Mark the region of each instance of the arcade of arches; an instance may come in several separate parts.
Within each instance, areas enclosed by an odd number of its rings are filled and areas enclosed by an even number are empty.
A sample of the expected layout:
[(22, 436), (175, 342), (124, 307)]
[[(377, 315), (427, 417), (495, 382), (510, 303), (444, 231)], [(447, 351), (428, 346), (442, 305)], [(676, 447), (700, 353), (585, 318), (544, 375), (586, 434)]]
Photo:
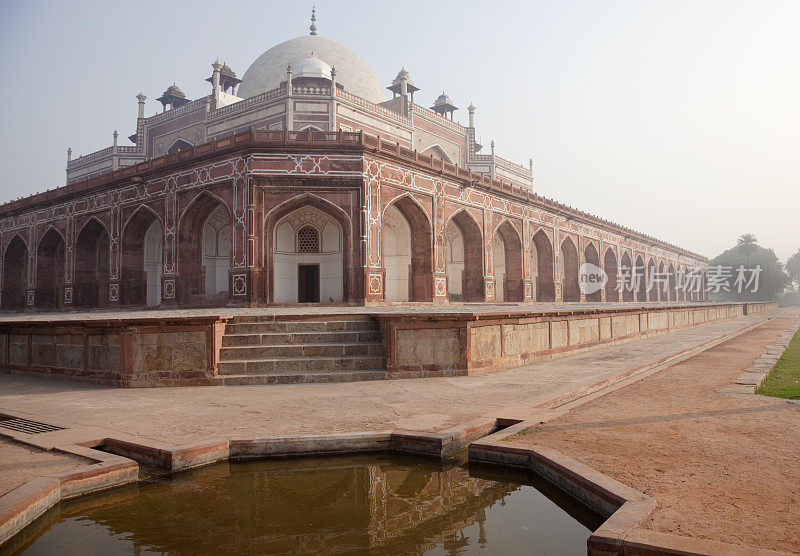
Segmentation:
[[(314, 195), (301, 194), (277, 205), (263, 217), (263, 252), (248, 255), (262, 264), (261, 303), (358, 303), (366, 301), (399, 302), (594, 302), (699, 301), (703, 295), (685, 292), (678, 285), (687, 265), (680, 261), (660, 258), (543, 227), (526, 228), (521, 220), (505, 218), (490, 227), (490, 237), (485, 237), (486, 221), (466, 209), (456, 209), (441, 224), (442, 236), (435, 236), (431, 209), (407, 194), (392, 199), (383, 207), (379, 240), (381, 281), (384, 286), (378, 297), (365, 295), (371, 284), (355, 238), (362, 237), (358, 222), (339, 206)], [(191, 306), (223, 306), (232, 302), (235, 285), (234, 216), (228, 201), (204, 191), (187, 201), (168, 228), (165, 213), (157, 207), (143, 204), (122, 215), (117, 252), (112, 249), (109, 221), (91, 215), (70, 232), (51, 226), (41, 231), (32, 249), (27, 238), (17, 232), (4, 240), (1, 309), (18, 311), (28, 306), (45, 309), (172, 305)], [(593, 265), (602, 269), (608, 279), (594, 288), (581, 288), (581, 265)], [(638, 278), (629, 287), (617, 288), (626, 271)], [(169, 248), (166, 239), (174, 234), (174, 248)], [(259, 303), (258, 294), (249, 299)]]

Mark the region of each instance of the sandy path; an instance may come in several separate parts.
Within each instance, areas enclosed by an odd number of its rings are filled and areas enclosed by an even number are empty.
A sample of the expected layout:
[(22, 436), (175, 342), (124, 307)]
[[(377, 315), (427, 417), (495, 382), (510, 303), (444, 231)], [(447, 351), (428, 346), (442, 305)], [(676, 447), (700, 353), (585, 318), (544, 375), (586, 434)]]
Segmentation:
[(800, 553), (800, 405), (753, 395), (734, 395), (723, 392), (787, 327), (797, 328), (797, 319), (778, 319), (635, 383), (584, 404), (564, 416), (514, 438), (522, 443), (549, 446), (655, 498), (659, 506), (645, 527), (652, 530)]

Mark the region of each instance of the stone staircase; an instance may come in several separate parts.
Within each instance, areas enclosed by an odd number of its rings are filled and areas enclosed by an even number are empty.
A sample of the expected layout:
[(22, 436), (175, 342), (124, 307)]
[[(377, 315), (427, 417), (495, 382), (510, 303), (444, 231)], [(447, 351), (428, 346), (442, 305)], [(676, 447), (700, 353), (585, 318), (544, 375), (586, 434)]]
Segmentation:
[(308, 383), (317, 382), (336, 382), (385, 379), (386, 375), (380, 331), (376, 322), (366, 315), (342, 315), (325, 318), (286, 320), (277, 321), (269, 317), (237, 317), (227, 323), (223, 338), (216, 380), (224, 385)]

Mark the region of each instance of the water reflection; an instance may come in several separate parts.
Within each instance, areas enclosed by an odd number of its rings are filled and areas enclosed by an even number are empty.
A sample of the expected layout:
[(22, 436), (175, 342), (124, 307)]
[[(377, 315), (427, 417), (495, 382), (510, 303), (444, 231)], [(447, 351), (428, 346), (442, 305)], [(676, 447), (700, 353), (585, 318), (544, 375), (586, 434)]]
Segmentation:
[(599, 517), (557, 492), (520, 484), (532, 478), (488, 469), (471, 469), (456, 461), (441, 463), (426, 459), (372, 455), (221, 464), (61, 504), (21, 535), (9, 549), (26, 554), (203, 554), (207, 553), (268, 554), (298, 553), (441, 554), (498, 553), (585, 554), (590, 529), (599, 525)]

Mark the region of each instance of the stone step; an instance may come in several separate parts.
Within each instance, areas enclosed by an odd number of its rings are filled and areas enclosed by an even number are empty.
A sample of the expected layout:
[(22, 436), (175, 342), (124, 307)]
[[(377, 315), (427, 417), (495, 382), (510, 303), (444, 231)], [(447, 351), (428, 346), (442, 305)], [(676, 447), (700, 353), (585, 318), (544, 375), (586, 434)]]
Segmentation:
[(379, 331), (377, 324), (374, 320), (339, 320), (317, 321), (301, 321), (245, 322), (235, 321), (226, 325), (225, 334), (251, 334), (275, 332), (289, 333), (300, 332), (325, 332), (348, 331)]
[(253, 374), (216, 376), (214, 381), (226, 386), (237, 385), (265, 385), (284, 384), (344, 382), (370, 380), (382, 380), (388, 378), (385, 371), (366, 370), (362, 371), (322, 372), (287, 373), (279, 374)]
[(379, 331), (350, 331), (328, 332), (276, 332), (235, 334), (226, 332), (222, 340), (222, 347), (268, 345), (306, 344), (322, 344), (327, 343), (336, 344), (349, 343), (353, 344), (370, 343), (379, 343), (382, 339)]
[(382, 343), (371, 342), (373, 343), (339, 343), (305, 344), (255, 345), (223, 347), (220, 352), (220, 361), (246, 360), (301, 357), (334, 357), (357, 356), (380, 356), (384, 353)]
[(386, 369), (383, 356), (364, 356), (324, 357), (307, 357), (293, 358), (289, 357), (219, 361), (218, 370), (218, 375), (255, 374), (293, 374), (305, 372), (330, 372), (376, 370)]

